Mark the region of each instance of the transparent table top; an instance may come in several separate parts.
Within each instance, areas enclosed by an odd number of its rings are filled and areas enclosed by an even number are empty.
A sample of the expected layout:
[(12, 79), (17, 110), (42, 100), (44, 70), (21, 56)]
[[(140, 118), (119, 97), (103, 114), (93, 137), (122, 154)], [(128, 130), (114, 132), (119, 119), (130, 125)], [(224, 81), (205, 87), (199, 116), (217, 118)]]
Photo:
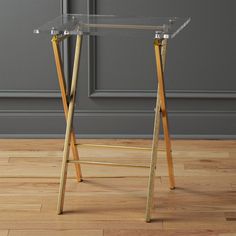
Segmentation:
[(43, 32), (52, 35), (77, 35), (81, 34), (90, 35), (95, 35), (114, 34), (118, 33), (132, 35), (138, 35), (150, 33), (154, 36), (161, 38), (173, 38), (190, 22), (190, 18), (168, 17), (144, 17), (126, 16), (104, 15), (73, 14), (65, 14), (58, 17), (35, 29), (34, 33), (38, 34)]

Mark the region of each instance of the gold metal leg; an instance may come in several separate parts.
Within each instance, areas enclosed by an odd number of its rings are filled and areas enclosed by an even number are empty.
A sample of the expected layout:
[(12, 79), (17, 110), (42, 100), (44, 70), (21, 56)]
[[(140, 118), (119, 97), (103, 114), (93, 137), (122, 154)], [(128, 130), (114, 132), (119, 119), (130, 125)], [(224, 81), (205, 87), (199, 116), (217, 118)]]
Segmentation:
[(164, 75), (163, 75), (165, 64), (166, 58), (166, 54), (167, 40), (163, 40), (155, 39), (154, 44), (157, 70), (158, 88), (155, 113), (154, 128), (153, 136), (152, 151), (150, 171), (149, 178), (148, 187), (148, 191), (146, 209), (146, 214), (145, 218), (146, 222), (151, 222), (151, 209), (153, 204), (154, 186), (155, 174), (157, 159), (157, 153), (159, 137), (160, 123), (160, 111), (162, 112), (163, 126), (164, 133), (166, 145), (167, 158), (169, 175), (170, 185), (170, 189), (174, 189), (175, 185), (174, 176), (173, 165), (170, 142), (168, 126), (168, 119), (167, 115), (165, 98), (164, 81)]
[(164, 81), (164, 74), (163, 76), (164, 70), (165, 60), (166, 54), (167, 40), (163, 40), (155, 39), (154, 43), (155, 47), (156, 60), (158, 71), (158, 83), (160, 90), (160, 97), (161, 109), (163, 128), (166, 147), (167, 160), (169, 177), (169, 183), (170, 189), (174, 189), (175, 187), (174, 171), (173, 164), (171, 146), (170, 138), (169, 134), (168, 117), (166, 106), (165, 86)]
[(64, 200), (65, 191), (67, 175), (69, 152), (70, 148), (69, 147), (70, 143), (72, 126), (74, 113), (74, 108), (76, 96), (77, 83), (78, 79), (78, 73), (80, 57), (81, 46), (82, 40), (82, 36), (78, 35), (77, 37), (76, 44), (74, 62), (72, 80), (70, 96), (70, 100), (69, 104), (68, 113), (67, 123), (65, 139), (64, 148), (63, 158), (62, 163), (61, 172), (60, 183), (58, 201), (57, 209), (57, 213), (60, 214), (63, 212)]
[[(58, 76), (59, 84), (61, 92), (62, 99), (64, 111), (66, 120), (67, 120), (68, 112), (68, 105), (66, 92), (66, 88), (64, 75), (62, 67), (61, 57), (59, 47), (59, 41), (57, 36), (54, 36), (52, 40), (52, 44), (54, 55), (56, 66)], [(75, 134), (72, 127), (71, 132), (71, 148), (73, 155), (74, 160), (79, 160), (79, 156), (78, 151), (76, 145), (76, 139)], [(79, 163), (75, 163), (76, 175), (77, 180), (78, 182), (82, 181), (82, 175), (81, 168)]]
[(146, 222), (150, 222), (151, 218), (150, 219), (150, 214), (153, 202), (154, 186), (155, 173), (157, 160), (157, 153), (159, 137), (160, 123), (160, 105), (159, 86), (158, 89), (156, 103), (155, 114), (154, 127), (153, 136), (152, 147), (151, 162), (149, 178), (148, 186), (148, 190), (146, 208), (146, 213), (145, 218)]

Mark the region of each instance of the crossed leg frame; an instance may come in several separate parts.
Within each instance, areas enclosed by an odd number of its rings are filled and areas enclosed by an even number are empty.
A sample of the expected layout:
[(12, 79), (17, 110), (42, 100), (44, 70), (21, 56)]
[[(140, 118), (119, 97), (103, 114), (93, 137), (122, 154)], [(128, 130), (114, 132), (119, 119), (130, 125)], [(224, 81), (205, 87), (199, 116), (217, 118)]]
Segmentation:
[[(65, 38), (66, 37), (62, 37), (54, 36), (52, 39), (52, 44), (57, 72), (60, 90), (62, 99), (63, 107), (65, 115), (65, 119), (67, 120), (68, 114), (68, 99), (65, 79), (64, 74), (62, 67), (62, 65), (60, 49), (59, 45), (60, 41), (64, 40)], [(73, 154), (74, 160), (79, 160), (79, 156), (77, 147), (76, 146), (76, 139), (75, 134), (73, 130), (73, 128), (71, 128), (71, 133), (70, 131), (71, 139), (71, 149)], [(81, 168), (79, 163), (75, 163), (76, 175), (77, 181), (80, 182), (82, 181), (82, 175)]]
[[(146, 208), (145, 221), (150, 223), (151, 219), (151, 211), (153, 204), (154, 187), (157, 158), (159, 135), (160, 123), (161, 117), (162, 119), (166, 151), (169, 179), (169, 185), (170, 189), (174, 189), (175, 185), (174, 172), (168, 122), (168, 116), (166, 108), (166, 101), (164, 79), (164, 71), (167, 43), (167, 39), (155, 39), (154, 42), (155, 55), (156, 59), (157, 77), (158, 86), (157, 93), (155, 113), (153, 137), (151, 152), (151, 161), (150, 166), (146, 166), (127, 164), (110, 163), (106, 162), (84, 161), (79, 160), (79, 158), (76, 141), (75, 134), (72, 127), (73, 121), (77, 86), (81, 47), (82, 41), (82, 35), (77, 35), (75, 51), (74, 63), (69, 97), (67, 93), (65, 80), (61, 60), (59, 43), (65, 39), (65, 36), (53, 36), (52, 43), (60, 88), (65, 116), (67, 122), (65, 138), (60, 181), (57, 209), (57, 214), (61, 214), (63, 212), (64, 200), (68, 166), (69, 163), (74, 163), (76, 171), (77, 182), (82, 181), (82, 177), (80, 164), (104, 165), (109, 166), (116, 166), (144, 168), (150, 168)], [(69, 160), (70, 146), (73, 154), (73, 160)], [(104, 147), (125, 148), (128, 147), (100, 145)], [(141, 149), (134, 147), (129, 147), (133, 149)]]

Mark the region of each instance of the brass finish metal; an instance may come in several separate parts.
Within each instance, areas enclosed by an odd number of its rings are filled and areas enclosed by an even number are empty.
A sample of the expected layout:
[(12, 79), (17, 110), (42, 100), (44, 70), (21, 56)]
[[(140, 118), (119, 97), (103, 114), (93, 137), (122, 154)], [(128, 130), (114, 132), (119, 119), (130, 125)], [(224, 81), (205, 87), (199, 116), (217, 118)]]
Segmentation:
[(155, 39), (154, 43), (155, 47), (155, 52), (157, 60), (156, 61), (158, 70), (158, 86), (160, 89), (160, 96), (161, 110), (163, 127), (164, 135), (166, 146), (167, 161), (168, 165), (169, 181), (170, 189), (174, 189), (175, 187), (174, 171), (173, 164), (171, 148), (171, 144), (170, 139), (169, 132), (168, 117), (166, 105), (165, 87), (164, 80), (164, 67), (166, 55), (166, 50), (167, 44), (167, 40), (163, 40)]
[(160, 90), (158, 86), (158, 88), (156, 103), (155, 115), (154, 126), (153, 135), (152, 148), (151, 161), (149, 178), (148, 185), (148, 191), (147, 198), (146, 209), (145, 218), (146, 222), (150, 222), (150, 213), (153, 202), (154, 182), (155, 178), (155, 174), (157, 159), (158, 143), (159, 139), (160, 121), (160, 98), (159, 94), (160, 94), (159, 90)]
[[(65, 119), (67, 120), (68, 112), (68, 104), (66, 90), (66, 86), (63, 69), (62, 70), (61, 54), (60, 56), (59, 43), (58, 45), (59, 39), (61, 40), (63, 39), (57, 36), (54, 36), (52, 39), (52, 44), (54, 55), (57, 72), (60, 90), (61, 92), (62, 101), (65, 115)], [(79, 160), (79, 156), (78, 151), (76, 145), (76, 139), (75, 134), (72, 127), (71, 134), (71, 148), (73, 155), (74, 160)], [(76, 173), (77, 180), (78, 182), (82, 181), (82, 177), (81, 168), (79, 164), (80, 163), (75, 163)], [(63, 37), (64, 40), (67, 37)]]
[(89, 161), (80, 160), (76, 161), (78, 160), (68, 160), (68, 163), (78, 163), (82, 164), (95, 165), (110, 166), (117, 167), (126, 167), (141, 168), (150, 168), (149, 166), (141, 165), (125, 164), (116, 163), (106, 162)]
[(150, 148), (140, 147), (124, 146), (109, 145), (97, 144), (77, 144), (75, 145), (82, 146), (93, 147), (108, 148), (124, 149), (140, 150), (149, 150), (149, 151), (153, 149)]
[[(170, 188), (174, 190), (175, 186), (174, 173), (172, 157), (167, 115), (166, 106), (164, 79), (163, 73), (165, 64), (167, 41), (166, 39), (155, 39), (154, 44), (156, 60), (158, 86), (156, 104), (153, 137), (152, 148), (140, 147), (132, 147), (115, 145), (83, 144), (76, 144), (75, 136), (72, 127), (74, 112), (75, 101), (78, 76), (82, 36), (78, 35), (76, 43), (74, 62), (72, 81), (71, 88), (69, 106), (66, 104), (68, 104), (65, 87), (65, 82), (60, 59), (58, 41), (55, 35), (52, 41), (60, 86), (61, 89), (63, 105), (66, 117), (67, 117), (67, 124), (62, 165), (58, 200), (57, 213), (61, 214), (63, 211), (64, 200), (67, 175), (68, 164), (73, 163), (80, 168), (79, 164), (96, 165), (119, 167), (150, 168), (148, 187), (148, 191), (145, 218), (146, 222), (150, 222), (151, 218), (151, 209), (153, 204), (154, 186), (155, 174), (157, 159), (158, 143), (159, 139), (160, 123), (161, 116), (162, 116), (163, 126), (166, 148), (169, 177)], [(77, 151), (76, 145), (91, 147), (112, 148), (116, 148), (136, 150), (152, 150), (151, 158), (151, 162), (150, 166), (141, 165), (125, 164), (106, 162), (79, 160), (79, 156), (75, 154), (79, 152), (74, 153), (74, 148)], [(70, 144), (72, 148), (74, 160), (69, 160), (69, 156)], [(65, 39), (62, 36), (60, 40)]]
[(59, 43), (60, 42), (66, 39), (67, 38), (71, 36), (69, 35), (54, 35), (52, 39), (52, 42), (55, 41)]
[(69, 104), (68, 113), (67, 123), (65, 139), (64, 146), (63, 158), (62, 163), (61, 174), (59, 192), (57, 209), (57, 213), (60, 214), (63, 212), (65, 190), (67, 175), (68, 164), (69, 154), (69, 145), (70, 143), (72, 126), (74, 109), (75, 104), (76, 92), (78, 77), (78, 73), (80, 58), (82, 36), (78, 35), (77, 38), (76, 42), (75, 53), (73, 71), (71, 88), (70, 95), (70, 100)]
[(154, 46), (156, 59), (157, 73), (158, 87), (157, 91), (156, 108), (154, 126), (153, 139), (152, 154), (150, 170), (148, 188), (147, 200), (146, 209), (146, 214), (145, 218), (146, 222), (151, 222), (151, 210), (153, 203), (154, 188), (155, 172), (157, 160), (157, 153), (159, 136), (160, 122), (160, 110), (162, 116), (164, 133), (166, 146), (167, 158), (168, 167), (169, 175), (170, 188), (173, 189), (175, 188), (174, 173), (170, 141), (168, 125), (168, 120), (166, 108), (165, 88), (164, 85), (164, 68), (166, 59), (166, 55), (167, 39), (154, 39)]

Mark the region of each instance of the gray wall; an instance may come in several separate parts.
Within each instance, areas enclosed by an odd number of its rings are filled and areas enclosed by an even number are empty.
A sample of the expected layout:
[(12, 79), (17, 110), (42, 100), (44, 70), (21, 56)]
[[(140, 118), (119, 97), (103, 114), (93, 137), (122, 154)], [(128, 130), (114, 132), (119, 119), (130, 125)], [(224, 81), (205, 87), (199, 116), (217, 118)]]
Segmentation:
[[(176, 137), (193, 138), (235, 138), (236, 130), (236, 119), (235, 102), (236, 96), (235, 63), (236, 52), (234, 44), (236, 35), (235, 0), (177, 0), (151, 0), (147, 1), (139, 0), (94, 0), (90, 1), (80, 0), (64, 0), (63, 4), (56, 0), (48, 0), (42, 1), (32, 0), (1, 0), (0, 5), (0, 26), (1, 30), (0, 47), (1, 51), (0, 60), (1, 82), (0, 99), (0, 136), (5, 137), (63, 137), (65, 125), (60, 98), (52, 52), (48, 35), (37, 36), (32, 34), (32, 29), (62, 12), (75, 13), (87, 13), (129, 15), (178, 16), (191, 16), (192, 20), (189, 26), (174, 39), (169, 42), (166, 72), (166, 82), (171, 134)], [(109, 36), (89, 39), (85, 37), (83, 42), (81, 68), (79, 75), (79, 90), (76, 111), (75, 125), (76, 131), (80, 133), (80, 137), (150, 137), (153, 125), (156, 83), (156, 75), (152, 39), (148, 38), (120, 37)], [(65, 67), (71, 67), (73, 56), (73, 50), (74, 40), (69, 40), (68, 57), (65, 53)], [(71, 78), (68, 73), (67, 79)]]

